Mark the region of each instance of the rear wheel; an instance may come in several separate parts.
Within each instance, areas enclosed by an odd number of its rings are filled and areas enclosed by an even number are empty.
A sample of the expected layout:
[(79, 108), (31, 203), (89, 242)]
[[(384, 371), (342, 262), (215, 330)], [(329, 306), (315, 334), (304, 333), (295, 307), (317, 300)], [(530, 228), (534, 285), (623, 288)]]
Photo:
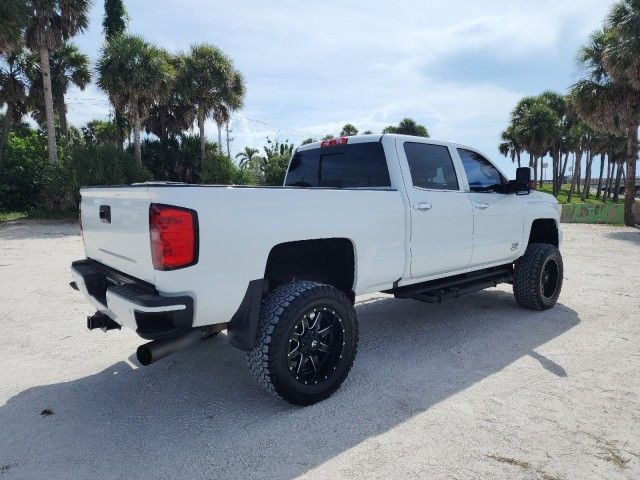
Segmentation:
[(248, 365), (253, 375), (261, 386), (271, 393), (291, 403), (302, 405), (309, 405), (325, 399), (338, 389), (350, 371), (356, 354), (358, 338), (358, 329), (355, 311), (351, 302), (341, 291), (331, 286), (309, 281), (299, 281), (282, 285), (269, 295), (263, 302), (260, 314), (260, 323), (255, 346), (247, 355)]
[(536, 310), (547, 310), (556, 304), (561, 291), (563, 279), (563, 263), (561, 254), (555, 246), (549, 244), (533, 243), (528, 246), (524, 255), (515, 262), (514, 269), (514, 275), (513, 290), (516, 301), (523, 307)]

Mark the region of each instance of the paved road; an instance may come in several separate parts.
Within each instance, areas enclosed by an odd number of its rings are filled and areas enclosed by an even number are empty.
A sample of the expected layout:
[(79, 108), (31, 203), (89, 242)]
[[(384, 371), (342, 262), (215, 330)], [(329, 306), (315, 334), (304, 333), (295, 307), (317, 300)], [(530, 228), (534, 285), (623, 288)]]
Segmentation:
[(81, 240), (74, 224), (23, 222), (0, 225), (0, 480), (68, 478), (176, 479), (267, 478), (540, 478), (545, 479), (640, 478), (640, 232), (624, 227), (565, 225), (565, 287), (557, 308), (540, 314), (518, 309), (508, 286), (477, 293), (442, 305), (429, 305), (377, 295), (359, 298), (357, 309), (361, 327), (361, 342), (355, 366), (341, 390), (329, 400), (308, 408), (291, 407), (262, 392), (249, 377), (242, 353), (227, 345), (224, 335), (143, 369), (132, 355), (140, 341), (132, 332), (88, 332), (84, 319), (92, 310), (69, 286), (68, 263), (82, 256)]

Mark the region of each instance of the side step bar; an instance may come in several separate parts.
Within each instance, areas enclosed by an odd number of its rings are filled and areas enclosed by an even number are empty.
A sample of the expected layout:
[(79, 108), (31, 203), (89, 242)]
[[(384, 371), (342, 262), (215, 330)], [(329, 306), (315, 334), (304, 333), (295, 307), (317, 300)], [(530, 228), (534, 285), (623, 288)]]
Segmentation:
[(501, 283), (513, 282), (513, 264), (508, 264), (503, 266), (476, 271), (454, 276), (397, 288), (383, 292), (392, 294), (397, 298), (405, 298), (413, 299), (429, 303), (440, 303), (445, 299), (450, 297), (457, 298), (465, 294), (496, 286)]

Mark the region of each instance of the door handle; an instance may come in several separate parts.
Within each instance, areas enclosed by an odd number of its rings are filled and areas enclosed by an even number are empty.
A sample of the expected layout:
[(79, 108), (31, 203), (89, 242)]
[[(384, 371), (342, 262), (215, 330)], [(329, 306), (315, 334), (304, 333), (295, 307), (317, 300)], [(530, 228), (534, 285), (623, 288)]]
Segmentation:
[(414, 209), (417, 210), (428, 210), (432, 208), (432, 206), (430, 203), (422, 202), (421, 202), (415, 205), (414, 204)]
[(482, 202), (480, 203), (476, 203), (474, 204), (476, 208), (481, 209), (485, 209), (489, 207), (489, 204)]

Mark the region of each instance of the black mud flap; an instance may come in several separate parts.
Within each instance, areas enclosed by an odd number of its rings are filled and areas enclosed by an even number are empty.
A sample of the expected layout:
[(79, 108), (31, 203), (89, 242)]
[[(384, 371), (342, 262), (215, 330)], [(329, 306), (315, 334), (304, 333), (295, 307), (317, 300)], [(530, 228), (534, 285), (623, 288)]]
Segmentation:
[(262, 297), (264, 286), (264, 279), (258, 279), (250, 281), (241, 304), (229, 323), (227, 328), (229, 343), (237, 348), (247, 351), (252, 349), (255, 343)]

